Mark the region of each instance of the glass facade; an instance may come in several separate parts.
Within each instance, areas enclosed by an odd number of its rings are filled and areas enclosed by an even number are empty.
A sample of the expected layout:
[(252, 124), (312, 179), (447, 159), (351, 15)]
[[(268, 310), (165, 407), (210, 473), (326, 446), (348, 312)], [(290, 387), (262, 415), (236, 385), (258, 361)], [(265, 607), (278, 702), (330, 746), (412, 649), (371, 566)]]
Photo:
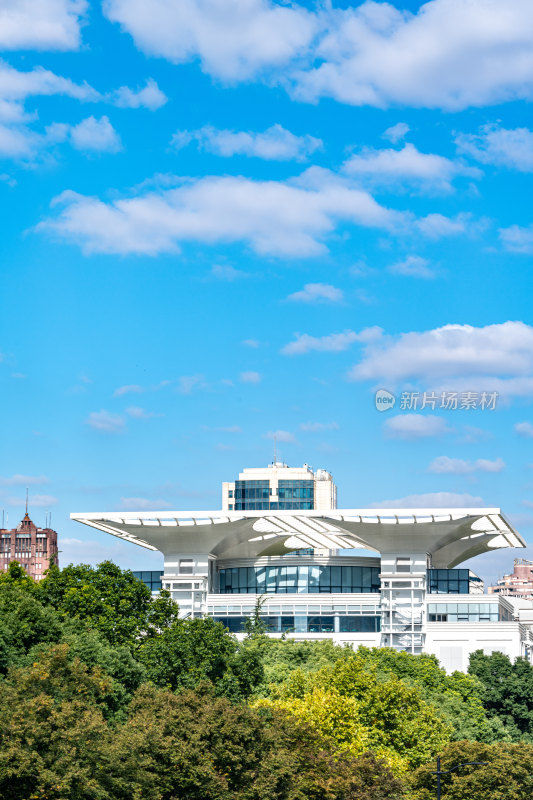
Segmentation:
[(133, 573), (134, 577), (141, 581), (153, 592), (159, 592), (162, 588), (162, 580), (163, 571), (134, 571)]
[(512, 616), (508, 610), (496, 603), (481, 602), (479, 603), (432, 603), (428, 604), (428, 622), (489, 622), (512, 621)]
[[(299, 615), (273, 616), (269, 615), (260, 617), (266, 623), (268, 632), (323, 633), (346, 632), (352, 633), (363, 632), (371, 633), (380, 631), (380, 616), (317, 616)], [(243, 631), (247, 617), (243, 616), (214, 616), (215, 621), (220, 622), (232, 632), (238, 633)]]
[(220, 594), (256, 594), (273, 593), (277, 594), (338, 593), (380, 593), (379, 567), (355, 566), (295, 565), (291, 566), (238, 567), (219, 570)]
[(278, 480), (278, 498), (272, 498), (272, 491), (268, 480), (237, 480), (235, 483), (234, 500), (234, 510), (309, 510), (314, 508), (314, 480)]
[(429, 593), (452, 594), (469, 594), (469, 569), (428, 569), (428, 578), (427, 589)]

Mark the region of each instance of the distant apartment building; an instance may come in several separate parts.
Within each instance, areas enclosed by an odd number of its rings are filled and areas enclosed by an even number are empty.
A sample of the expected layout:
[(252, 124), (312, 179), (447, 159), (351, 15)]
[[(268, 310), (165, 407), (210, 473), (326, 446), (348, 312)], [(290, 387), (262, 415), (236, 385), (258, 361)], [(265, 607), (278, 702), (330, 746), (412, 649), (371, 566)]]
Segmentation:
[(0, 570), (5, 572), (11, 562), (18, 561), (30, 577), (36, 580), (40, 580), (49, 566), (58, 564), (57, 532), (50, 528), (38, 528), (30, 518), (26, 509), (25, 516), (16, 528), (9, 530), (5, 528), (0, 528)]
[(522, 558), (518, 558), (514, 560), (514, 569), (512, 573), (504, 575), (495, 585), (488, 587), (488, 592), (491, 593), (529, 599), (533, 599), (533, 562)]
[(275, 461), (264, 468), (245, 468), (234, 482), (223, 482), (222, 487), (222, 509), (229, 511), (254, 510), (284, 511), (295, 510), (329, 510), (337, 508), (337, 489), (329, 472), (323, 469), (317, 469), (315, 473), (310, 466), (305, 464), (301, 467), (290, 467), (282, 462)]

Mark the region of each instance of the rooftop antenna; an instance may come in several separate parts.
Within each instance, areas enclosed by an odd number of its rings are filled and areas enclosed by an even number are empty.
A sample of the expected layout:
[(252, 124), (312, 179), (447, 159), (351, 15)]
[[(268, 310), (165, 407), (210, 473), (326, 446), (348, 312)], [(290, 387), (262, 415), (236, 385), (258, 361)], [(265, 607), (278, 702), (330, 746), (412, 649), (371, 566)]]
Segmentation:
[(27, 487), (26, 492), (26, 508), (25, 506), (26, 517), (28, 514), (28, 495), (29, 491)]
[(275, 433), (273, 437), (274, 443), (274, 466), (277, 462), (277, 438)]

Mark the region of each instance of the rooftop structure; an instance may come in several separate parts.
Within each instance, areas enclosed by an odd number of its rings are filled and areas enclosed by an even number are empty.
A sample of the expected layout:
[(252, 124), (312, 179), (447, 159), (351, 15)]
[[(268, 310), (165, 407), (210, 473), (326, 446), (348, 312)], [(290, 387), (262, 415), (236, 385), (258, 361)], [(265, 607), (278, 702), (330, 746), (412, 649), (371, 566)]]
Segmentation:
[(24, 517), (16, 528), (9, 530), (4, 528), (0, 528), (0, 571), (5, 571), (13, 560), (19, 562), (29, 576), (39, 581), (51, 564), (58, 565), (57, 532), (50, 528), (38, 528), (30, 518), (27, 509)]
[(251, 510), (310, 510), (314, 509), (327, 510), (337, 508), (337, 490), (331, 474), (322, 468), (314, 472), (308, 464), (298, 467), (290, 467), (282, 462), (275, 461), (265, 468), (247, 468), (242, 471), (236, 481), (222, 483), (222, 509), (230, 511)]

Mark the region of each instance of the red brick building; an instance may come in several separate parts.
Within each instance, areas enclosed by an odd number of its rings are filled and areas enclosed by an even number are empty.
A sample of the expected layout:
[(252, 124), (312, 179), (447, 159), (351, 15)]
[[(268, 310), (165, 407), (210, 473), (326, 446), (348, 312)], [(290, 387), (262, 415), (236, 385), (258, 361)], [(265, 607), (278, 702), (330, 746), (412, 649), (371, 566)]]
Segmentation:
[(5, 571), (11, 561), (18, 561), (29, 575), (36, 580), (40, 580), (51, 563), (57, 566), (58, 560), (57, 531), (49, 528), (39, 528), (32, 522), (26, 510), (24, 518), (15, 529), (0, 529), (0, 570)]
[(522, 558), (514, 559), (514, 568), (513, 573), (504, 575), (502, 579), (498, 580), (497, 584), (488, 588), (489, 593), (501, 594), (505, 596), (515, 596), (529, 599), (533, 599), (533, 562)]

